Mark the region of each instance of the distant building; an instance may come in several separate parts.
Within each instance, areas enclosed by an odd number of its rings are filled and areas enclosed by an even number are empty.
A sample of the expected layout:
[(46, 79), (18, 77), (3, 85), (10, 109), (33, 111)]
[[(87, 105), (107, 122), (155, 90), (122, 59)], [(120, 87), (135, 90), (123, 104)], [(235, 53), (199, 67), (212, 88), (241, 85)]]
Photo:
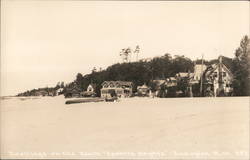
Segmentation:
[(189, 73), (187, 72), (181, 72), (177, 73), (175, 77), (177, 78), (175, 79), (182, 78), (188, 78), (189, 77)]
[(208, 67), (204, 64), (197, 64), (194, 66), (193, 81), (196, 81), (198, 83), (200, 80), (202, 75), (207, 68)]
[(92, 97), (96, 96), (96, 84), (91, 83), (91, 84), (88, 85), (87, 89), (88, 90), (83, 92), (80, 94), (84, 97)]
[(48, 96), (55, 96), (56, 92), (52, 90), (50, 91), (48, 91)]
[(75, 97), (81, 97), (81, 91), (82, 93), (81, 89), (75, 86), (71, 88), (67, 88), (64, 94), (64, 95), (66, 98)]
[(166, 81), (166, 79), (158, 79), (151, 81), (155, 84), (155, 88), (152, 90), (155, 90), (154, 94), (153, 92), (154, 96), (158, 96), (161, 89), (162, 85), (164, 85)]
[(170, 77), (166, 79), (165, 86), (168, 87), (173, 87), (177, 86), (177, 79), (174, 77)]
[(44, 90), (41, 90), (41, 92), (40, 90), (38, 94), (40, 94), (40, 96), (48, 96), (48, 92)]
[(163, 79), (159, 80), (153, 80), (153, 83), (157, 84), (156, 85), (156, 90), (160, 90), (161, 89), (161, 85), (163, 85), (166, 81), (166, 79)]
[(147, 96), (149, 94), (150, 88), (145, 84), (141, 86), (138, 86), (137, 88), (137, 92), (139, 96)]
[(119, 97), (128, 97), (132, 96), (132, 82), (124, 81), (105, 81), (102, 83), (101, 96), (102, 98), (106, 98), (109, 97), (107, 98), (114, 96), (111, 94), (114, 94)]
[(63, 93), (63, 88), (60, 88), (55, 91), (55, 96), (57, 96)]
[(87, 88), (87, 92), (95, 92), (96, 85), (92, 83), (90, 84), (89, 84)]
[(39, 90), (41, 91), (36, 91), (35, 94), (35, 96), (48, 96), (48, 92), (43, 90)]

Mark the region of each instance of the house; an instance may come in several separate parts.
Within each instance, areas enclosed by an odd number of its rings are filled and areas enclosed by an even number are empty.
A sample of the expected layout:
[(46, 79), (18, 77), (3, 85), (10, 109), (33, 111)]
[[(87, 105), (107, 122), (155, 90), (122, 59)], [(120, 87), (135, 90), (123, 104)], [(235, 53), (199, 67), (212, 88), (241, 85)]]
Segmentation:
[(41, 91), (36, 91), (35, 94), (35, 96), (48, 96), (48, 92), (43, 90), (39, 90)]
[(189, 73), (187, 72), (181, 72), (177, 73), (175, 77), (177, 78), (175, 79), (184, 78), (188, 78), (189, 77)]
[(55, 96), (57, 96), (61, 94), (62, 94), (64, 89), (62, 88), (60, 88), (55, 91)]
[(92, 83), (90, 84), (89, 84), (87, 88), (87, 92), (95, 92), (96, 85)]
[(132, 82), (124, 81), (104, 81), (102, 84), (101, 93), (101, 97), (103, 98), (107, 98), (115, 96), (115, 95), (119, 97), (128, 97), (132, 96)]
[(150, 88), (145, 84), (141, 86), (138, 86), (137, 88), (137, 92), (139, 96), (147, 96), (149, 94)]
[(193, 77), (193, 81), (196, 81), (194, 82), (199, 83), (200, 80), (202, 75), (207, 68), (208, 67), (204, 64), (195, 64), (194, 69)]
[(159, 90), (160, 90), (161, 86), (162, 85), (167, 81), (164, 79), (160, 79), (162, 80), (155, 80), (151, 81), (155, 84), (156, 84), (156, 88), (154, 89)]
[(232, 84), (233, 79), (233, 75), (232, 73), (222, 61), (222, 57), (220, 55), (219, 59), (219, 63), (215, 64), (212, 65), (208, 67), (204, 74), (204, 79), (206, 87), (206, 91), (204, 92), (211, 92), (208, 94), (214, 95), (212, 96), (217, 96), (221, 95), (221, 93), (225, 95), (231, 95), (232, 91), (233, 91)]
[(91, 84), (88, 85), (87, 89), (88, 90), (83, 92), (80, 94), (84, 97), (92, 97), (96, 96), (96, 84), (91, 83)]
[(81, 97), (81, 92), (82, 92), (80, 88), (76, 87), (71, 87), (73, 88), (67, 88), (64, 94), (65, 98), (76, 97)]
[(177, 79), (174, 77), (170, 77), (166, 79), (165, 86), (168, 87), (173, 87), (177, 86)]
[(159, 96), (160, 90), (161, 90), (161, 86), (165, 84), (166, 80), (167, 79), (158, 79), (160, 80), (157, 79), (152, 81), (155, 85), (155, 89), (154, 87), (155, 91), (153, 94), (153, 98), (155, 96)]
[(48, 96), (55, 96), (55, 92), (52, 90), (50, 91), (48, 91)]

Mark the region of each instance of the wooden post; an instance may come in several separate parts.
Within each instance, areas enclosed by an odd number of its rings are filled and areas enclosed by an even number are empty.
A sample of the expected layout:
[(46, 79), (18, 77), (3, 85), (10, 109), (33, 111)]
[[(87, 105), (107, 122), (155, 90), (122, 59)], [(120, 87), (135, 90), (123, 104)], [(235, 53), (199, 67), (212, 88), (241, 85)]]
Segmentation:
[(200, 96), (202, 96), (203, 86), (203, 53), (202, 55), (202, 62), (201, 71), (200, 84)]
[(219, 57), (219, 62), (218, 66), (219, 74), (218, 80), (219, 86), (219, 93), (218, 91), (219, 97), (222, 93), (223, 95), (223, 89), (224, 91), (223, 84), (223, 77), (222, 73), (223, 75), (222, 70), (222, 56)]

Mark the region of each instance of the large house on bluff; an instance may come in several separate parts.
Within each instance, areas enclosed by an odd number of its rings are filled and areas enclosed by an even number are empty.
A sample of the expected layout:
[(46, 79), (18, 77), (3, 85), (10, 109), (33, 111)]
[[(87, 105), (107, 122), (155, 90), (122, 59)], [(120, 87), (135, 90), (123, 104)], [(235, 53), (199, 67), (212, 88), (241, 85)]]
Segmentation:
[(218, 96), (223, 92), (222, 94), (227, 95), (231, 95), (233, 90), (232, 86), (233, 76), (232, 72), (222, 63), (222, 59), (220, 56), (219, 61), (219, 63), (211, 65), (212, 66), (208, 67), (204, 73), (204, 80), (207, 86), (206, 89), (206, 91), (210, 92), (210, 94), (214, 96)]
[(218, 62), (209, 66), (198, 64), (195, 65), (194, 72), (193, 76), (191, 77), (189, 83), (192, 85), (199, 83), (202, 77), (202, 80), (203, 88), (202, 88), (204, 96), (218, 96), (222, 94), (228, 96), (230, 96), (232, 93), (233, 89), (232, 87), (233, 75), (231, 71), (229, 69), (222, 61), (222, 57), (220, 55)]

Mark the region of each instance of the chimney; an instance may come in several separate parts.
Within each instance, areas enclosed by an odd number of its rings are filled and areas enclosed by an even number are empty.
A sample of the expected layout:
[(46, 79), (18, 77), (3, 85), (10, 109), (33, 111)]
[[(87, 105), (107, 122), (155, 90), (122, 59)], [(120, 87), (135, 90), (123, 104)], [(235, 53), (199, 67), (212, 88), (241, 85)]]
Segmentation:
[(219, 59), (219, 63), (222, 64), (222, 56), (220, 54)]

